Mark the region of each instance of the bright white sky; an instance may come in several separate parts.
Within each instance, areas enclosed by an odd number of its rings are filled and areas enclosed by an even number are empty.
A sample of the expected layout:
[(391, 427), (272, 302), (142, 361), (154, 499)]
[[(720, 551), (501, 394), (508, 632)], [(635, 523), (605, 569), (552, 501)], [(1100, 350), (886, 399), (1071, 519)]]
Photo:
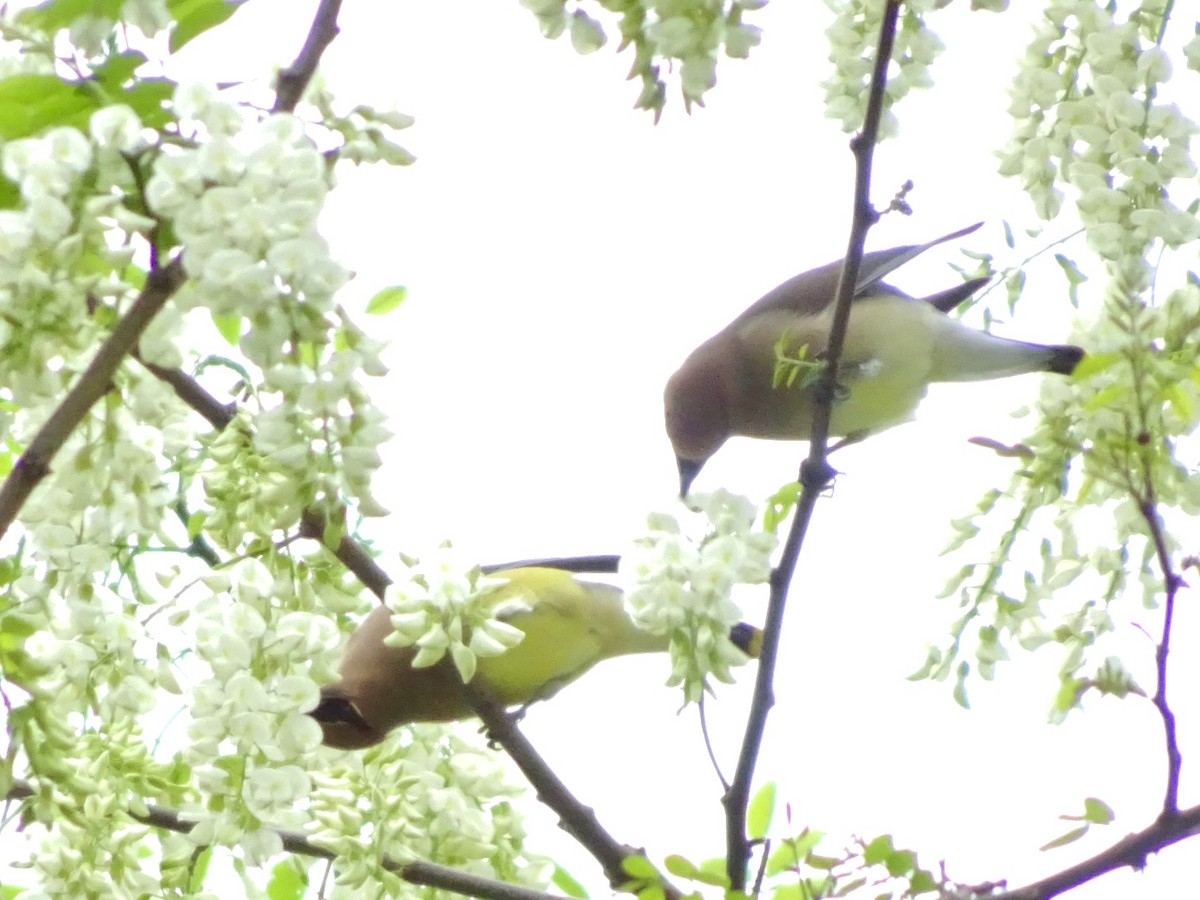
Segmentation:
[[(395, 431), (377, 493), (393, 515), (369, 528), (388, 559), (449, 540), (481, 562), (624, 550), (651, 509), (671, 507), (678, 481), (661, 420), (661, 386), (690, 350), (777, 282), (844, 253), (853, 177), (847, 139), (822, 113), (825, 10), (821, 4), (777, 2), (748, 19), (765, 30), (749, 61), (723, 61), (707, 107), (685, 117), (674, 96), (661, 124), (630, 108), (639, 88), (623, 81), (630, 55), (576, 56), (567, 41), (546, 42), (517, 0), (347, 4), (323, 72), (343, 104), (393, 105), (417, 118), (404, 143), (419, 159), (411, 169), (344, 170), (328, 210), (326, 233), (340, 259), (359, 274), (346, 293), (351, 307), (387, 284), (407, 284), (410, 298), (396, 314), (363, 323), (391, 337), (391, 373), (377, 392)], [(1025, 883), (1093, 853), (1152, 820), (1161, 799), (1163, 766), (1160, 723), (1145, 702), (1094, 701), (1060, 728), (1043, 724), (1055, 686), (1053, 651), (1006, 665), (996, 685), (973, 684), (971, 713), (954, 706), (948, 685), (906, 682), (956, 614), (952, 603), (934, 598), (961, 560), (939, 558), (952, 518), (966, 515), (986, 489), (1007, 483), (1009, 466), (964, 441), (975, 434), (1016, 441), (1027, 427), (1008, 413), (1036, 396), (1038, 376), (998, 384), (935, 387), (916, 421), (837, 455), (841, 478), (819, 508), (796, 575), (760, 780), (778, 779), (796, 825), (868, 837), (887, 832), (959, 881)], [(611, 661), (527, 716), (525, 730), (565, 780), (619, 838), (657, 856), (676, 851), (698, 859), (721, 851), (723, 814), (692, 710), (679, 715), (663, 659)], [(901, 104), (902, 136), (877, 154), (874, 198), (882, 206), (906, 178), (915, 181), (912, 219), (891, 216), (872, 233), (869, 248), (917, 242), (979, 220), (988, 224), (967, 246), (1004, 255), (1000, 219), (1032, 223), (1020, 191), (998, 179), (994, 154), (1007, 132), (1005, 82), (1028, 30), (1013, 15), (972, 14), (960, 3), (934, 20), (949, 49), (934, 71), (938, 86)], [(199, 78), (223, 81), (257, 77), (300, 47), (314, 2), (257, 0), (186, 54)], [(734, 440), (707, 466), (695, 489), (729, 488), (759, 501), (794, 474), (806, 446)], [(1057, 343), (1069, 336), (1061, 276), (1052, 267), (1036, 270), (1016, 321), (995, 326), (1005, 335)], [(1187, 846), (1153, 860), (1147, 875), (1110, 875), (1072, 898), (1182, 897), (1195, 880)], [(1040, 854), (1036, 847), (1069, 829), (1056, 815), (1080, 812), (1087, 796), (1100, 796), (1118, 812), (1114, 827), (1063, 850)], [(732, 770), (752, 673), (725, 691), (710, 710), (721, 760)], [(597, 868), (539, 813), (534, 829), (541, 847), (603, 895)], [(897, 281), (915, 293), (952, 284), (953, 246), (908, 267)], [(1196, 801), (1187, 765), (1199, 709), (1180, 708), (1185, 804)], [(1149, 642), (1128, 663), (1150, 688)], [(746, 618), (761, 622), (766, 590), (746, 595)], [(1176, 622), (1181, 646), (1197, 622), (1185, 607)], [(1176, 703), (1189, 676), (1176, 666)]]

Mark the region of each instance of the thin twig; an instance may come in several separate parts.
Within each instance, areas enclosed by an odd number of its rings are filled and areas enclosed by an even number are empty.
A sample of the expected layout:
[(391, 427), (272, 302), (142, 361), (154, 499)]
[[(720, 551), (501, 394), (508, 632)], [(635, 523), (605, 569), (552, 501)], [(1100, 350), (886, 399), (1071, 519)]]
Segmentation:
[(273, 112), (291, 112), (295, 110), (303, 93), (313, 76), (325, 50), (336, 37), (339, 31), (337, 20), (342, 0), (321, 0), (305, 42), (299, 54), (292, 64), (280, 70), (276, 80), (276, 99)]
[(130, 352), (153, 317), (185, 280), (182, 267), (178, 259), (166, 267), (149, 272), (143, 289), (129, 310), (120, 320), (62, 402), (55, 409), (29, 444), (0, 489), (0, 538), (7, 531), (35, 487), (49, 474), (51, 461), (94, 404), (112, 388), (112, 379), (120, 363)]
[(834, 315), (825, 355), (826, 365), (817, 386), (810, 452), (801, 468), (800, 478), (803, 488), (780, 560), (770, 576), (770, 591), (761, 652), (751, 708), (733, 782), (724, 799), (726, 815), (727, 873), (732, 889), (744, 891), (752, 846), (745, 833), (745, 821), (757, 760), (764, 737), (768, 713), (774, 702), (773, 680), (788, 589), (817, 499), (834, 474), (826, 458), (833, 399), (838, 389), (839, 362), (867, 232), (878, 218), (869, 198), (873, 150), (877, 141), (887, 69), (892, 51), (900, 0), (888, 0), (883, 17), (862, 132), (850, 142), (856, 161), (856, 174), (853, 219), (850, 238), (838, 285)]
[(1153, 489), (1147, 473), (1147, 497), (1139, 502), (1139, 510), (1148, 527), (1162, 573), (1165, 590), (1164, 612), (1161, 636), (1155, 647), (1156, 686), (1152, 701), (1162, 720), (1167, 761), (1167, 774), (1161, 816), (1168, 819), (1178, 813), (1178, 798), (1182, 759), (1177, 736), (1176, 719), (1167, 697), (1168, 666), (1175, 602), (1181, 579), (1174, 571), (1154, 499)]
[[(463, 872), (428, 861), (402, 863), (384, 854), (380, 865), (410, 884), (429, 886), (487, 900), (543, 900), (554, 895)], [(196, 822), (184, 820), (176, 810), (149, 803), (144, 814), (128, 810), (130, 818), (150, 827), (187, 835), (195, 826)], [(284, 829), (272, 829), (281, 839), (283, 849), (288, 852), (319, 859), (334, 860), (337, 856), (329, 850), (313, 843), (302, 834)], [(6, 796), (7, 801), (22, 801), (36, 796), (36, 789), (27, 781), (19, 779), (14, 781)]]

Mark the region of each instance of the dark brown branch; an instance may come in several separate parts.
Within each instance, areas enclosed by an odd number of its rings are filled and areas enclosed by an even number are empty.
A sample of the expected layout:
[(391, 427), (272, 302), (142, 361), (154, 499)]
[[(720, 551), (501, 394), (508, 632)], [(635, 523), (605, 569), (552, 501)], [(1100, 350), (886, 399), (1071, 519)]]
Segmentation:
[[(603, 828), (592, 809), (584, 805), (574, 796), (534, 749), (517, 727), (516, 716), (508, 714), (473, 685), (465, 683), (464, 691), (473, 708), (484, 724), (489, 737), (503, 747), (537, 791), (538, 800), (559, 815), (559, 826), (583, 846), (601, 864), (613, 890), (620, 890), (632, 880), (621, 865), (626, 857), (641, 855), (644, 851), (619, 842)], [(662, 885), (664, 900), (679, 900), (680, 892), (664, 880)]]
[(176, 260), (165, 268), (149, 272), (143, 289), (127, 313), (123, 316), (68, 394), (51, 414), (19, 459), (0, 490), (0, 538), (4, 535), (33, 490), (49, 472), (52, 459), (94, 404), (111, 389), (113, 375), (124, 358), (128, 355), (151, 320), (184, 281), (182, 264)]
[(135, 358), (152, 374), (169, 385), (184, 403), (202, 416), (217, 431), (223, 430), (232, 420), (236, 412), (236, 404), (232, 403), (223, 405), (204, 389), (192, 378), (180, 370), (165, 368), (146, 361), (135, 351)]
[(870, 180), (873, 155), (881, 116), (887, 68), (891, 58), (900, 0), (888, 0), (883, 17), (862, 132), (850, 142), (857, 163), (852, 228), (836, 294), (835, 311), (826, 352), (827, 362), (817, 386), (810, 452), (799, 473), (803, 488), (778, 565), (772, 571), (761, 655), (746, 730), (732, 784), (724, 798), (726, 818), (727, 872), (733, 890), (744, 891), (752, 847), (744, 828), (755, 769), (765, 732), (768, 713), (774, 703), (773, 682), (787, 595), (798, 558), (818, 497), (834, 475), (827, 459), (832, 403), (838, 388), (838, 370), (855, 286), (868, 230), (879, 217), (870, 202)]
[(321, 0), (305, 42), (299, 54), (292, 64), (280, 70), (276, 80), (276, 99), (273, 112), (293, 112), (313, 76), (324, 51), (338, 34), (337, 18), (342, 0)]
[[(431, 862), (419, 861), (403, 864), (385, 855), (381, 860), (381, 867), (412, 884), (434, 887), (486, 900), (545, 900), (553, 895), (466, 873)], [(182, 820), (177, 811), (150, 803), (145, 814), (127, 811), (131, 819), (153, 828), (185, 834), (191, 831), (196, 823)], [(332, 860), (336, 858), (334, 853), (309, 841), (303, 834), (281, 829), (273, 829), (280, 838), (285, 851), (314, 858)], [(25, 780), (16, 780), (5, 796), (8, 801), (21, 801), (36, 795), (32, 785)]]
[(1161, 636), (1155, 648), (1156, 686), (1152, 701), (1163, 722), (1167, 769), (1162, 815), (1169, 817), (1178, 812), (1179, 783), (1182, 765), (1182, 757), (1178, 742), (1175, 715), (1169, 704), (1167, 693), (1168, 675), (1168, 661), (1176, 597), (1182, 582), (1173, 569), (1161, 520), (1157, 513), (1152, 486), (1147, 473), (1146, 498), (1139, 501), (1139, 510), (1149, 530), (1163, 577), (1165, 590), (1164, 612)]
[(1151, 405), (1146, 393), (1148, 377), (1139, 354), (1133, 354), (1130, 358), (1139, 421), (1135, 428), (1131, 421), (1126, 422), (1127, 438), (1124, 445), (1130, 453), (1140, 465), (1140, 489), (1131, 472), (1128, 476), (1127, 490), (1135, 499), (1153, 545), (1163, 581), (1165, 597), (1161, 637), (1155, 648), (1156, 685), (1152, 701), (1163, 723), (1167, 768), (1161, 816), (1169, 817), (1177, 813), (1182, 757), (1178, 742), (1176, 719), (1168, 699), (1168, 663), (1176, 597), (1183, 580), (1174, 570), (1161, 518), (1158, 512), (1149, 439), (1152, 429), (1147, 420), (1146, 411)]
[(989, 900), (1047, 900), (1109, 872), (1128, 867), (1139, 871), (1145, 867), (1149, 856), (1196, 834), (1200, 829), (1200, 806), (1195, 806), (1171, 815), (1163, 814), (1149, 827), (1125, 837), (1107, 849), (1080, 863), (1039, 881), (1017, 889), (988, 895)]

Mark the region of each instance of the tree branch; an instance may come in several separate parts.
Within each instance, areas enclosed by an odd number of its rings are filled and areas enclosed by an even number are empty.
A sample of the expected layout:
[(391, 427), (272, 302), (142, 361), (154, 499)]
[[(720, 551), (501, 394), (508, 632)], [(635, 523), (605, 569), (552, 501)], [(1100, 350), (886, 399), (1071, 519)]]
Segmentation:
[(299, 54), (292, 64), (280, 70), (276, 80), (276, 101), (272, 112), (293, 112), (312, 78), (325, 50), (338, 34), (337, 18), (341, 5), (341, 0), (321, 0), (305, 42)]
[(48, 418), (19, 459), (0, 490), (0, 538), (7, 531), (35, 487), (49, 474), (51, 461), (73, 431), (96, 402), (111, 389), (113, 375), (123, 359), (128, 355), (151, 320), (184, 281), (182, 263), (177, 259), (166, 267), (150, 271), (143, 289), (127, 313), (123, 316), (68, 394)]
[[(380, 865), (410, 884), (429, 886), (487, 900), (545, 900), (553, 895), (460, 871), (428, 861), (416, 861), (403, 863), (384, 855)], [(150, 827), (187, 835), (196, 824), (182, 819), (176, 810), (152, 804), (148, 804), (144, 815), (126, 809), (131, 819)], [(285, 851), (318, 859), (335, 860), (337, 855), (327, 849), (312, 843), (304, 834), (282, 829), (272, 829), (280, 838)], [(36, 790), (28, 781), (17, 779), (6, 794), (6, 801), (21, 801), (35, 796)]]
[[(633, 880), (621, 865), (627, 857), (643, 855), (645, 851), (619, 842), (603, 828), (592, 809), (581, 803), (551, 769), (515, 725), (519, 715), (510, 715), (492, 701), (475, 684), (463, 684), (465, 695), (484, 724), (489, 738), (500, 744), (535, 788), (538, 800), (559, 815), (559, 826), (583, 846), (601, 865), (613, 890), (621, 890)], [(678, 900), (682, 893), (664, 880), (661, 885), (665, 900)]]
[(1175, 715), (1169, 704), (1167, 693), (1168, 675), (1168, 661), (1176, 597), (1182, 582), (1173, 569), (1161, 520), (1157, 512), (1152, 485), (1147, 472), (1146, 481), (1147, 497), (1139, 500), (1139, 510), (1148, 527), (1163, 577), (1165, 590), (1164, 610), (1161, 637), (1155, 648), (1156, 686), (1152, 701), (1163, 722), (1167, 769), (1162, 815), (1169, 817), (1178, 812), (1179, 783), (1182, 765), (1182, 757), (1178, 742)]
[(1047, 900), (1109, 872), (1126, 867), (1141, 870), (1146, 866), (1148, 856), (1200, 832), (1200, 805), (1172, 814), (1163, 814), (1149, 827), (1125, 837), (1107, 849), (1080, 863), (1039, 881), (1017, 889), (988, 895), (988, 900)]
[(851, 233), (838, 284), (834, 315), (826, 352), (826, 364), (817, 385), (810, 451), (799, 472), (802, 491), (778, 565), (772, 570), (762, 649), (748, 721), (733, 781), (723, 800), (726, 813), (727, 876), (733, 889), (744, 892), (752, 847), (745, 831), (745, 821), (755, 769), (765, 732), (768, 713), (774, 702), (773, 681), (787, 595), (798, 558), (819, 495), (835, 474), (828, 462), (828, 440), (833, 401), (838, 389), (839, 364), (867, 232), (879, 217), (870, 202), (870, 180), (874, 146), (877, 142), (887, 70), (893, 47), (900, 0), (888, 0), (883, 17), (862, 132), (850, 142), (856, 163), (856, 179)]

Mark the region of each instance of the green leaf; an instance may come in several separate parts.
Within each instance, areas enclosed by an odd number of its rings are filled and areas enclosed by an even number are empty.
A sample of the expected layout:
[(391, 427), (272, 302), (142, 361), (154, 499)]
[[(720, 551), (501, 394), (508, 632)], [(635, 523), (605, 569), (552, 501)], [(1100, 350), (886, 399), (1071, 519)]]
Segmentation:
[(193, 540), (200, 535), (203, 530), (207, 515), (206, 511), (200, 510), (189, 515), (187, 522), (187, 535), (189, 540)]
[(1106, 825), (1111, 823), (1115, 819), (1115, 815), (1110, 807), (1100, 799), (1096, 798), (1085, 798), (1085, 819), (1089, 822), (1096, 824)]
[(1074, 378), (1084, 379), (1089, 378), (1098, 372), (1102, 372), (1107, 368), (1114, 366), (1124, 358), (1120, 353), (1089, 353), (1079, 361), (1079, 365), (1075, 367), (1075, 371), (1069, 374)]
[(1115, 815), (1110, 807), (1099, 798), (1089, 797), (1084, 800), (1084, 812), (1080, 815), (1062, 815), (1058, 818), (1067, 821), (1079, 821), (1103, 825), (1109, 824), (1115, 819)]
[(1069, 288), (1069, 295), (1072, 306), (1078, 308), (1078, 286), (1088, 280), (1086, 275), (1080, 270), (1074, 262), (1061, 253), (1057, 253), (1054, 258), (1067, 277)]
[(403, 286), (392, 286), (383, 289), (376, 293), (367, 304), (366, 313), (374, 315), (380, 315), (390, 312), (395, 309), (407, 298), (407, 288)]
[(1060, 681), (1060, 687), (1055, 698), (1053, 708), (1060, 712), (1067, 712), (1077, 707), (1082, 696), (1089, 686), (1087, 680), (1080, 678), (1075, 678), (1063, 676)]
[(655, 868), (644, 855), (636, 854), (623, 858), (622, 867), (626, 873), (636, 878), (658, 880), (659, 874)]
[(729, 883), (726, 866), (726, 860), (722, 858), (712, 858), (702, 862), (693, 879), (702, 883), (718, 887), (729, 888)]
[(118, 17), (123, 0), (49, 0), (36, 7), (17, 13), (17, 22), (21, 25), (52, 33), (69, 26), (82, 15), (90, 14), (113, 21)]
[(812, 852), (824, 836), (824, 832), (805, 828), (798, 836), (781, 841), (766, 862), (766, 874), (771, 875), (795, 869), (805, 863), (820, 867), (814, 860)]
[(135, 71), (148, 60), (144, 54), (134, 51), (128, 51), (110, 57), (102, 64), (93, 70), (92, 78), (109, 92), (119, 92), (132, 77)]
[(6, 178), (0, 177), (0, 209), (17, 209), (21, 204), (21, 199), (19, 189), (17, 185)]
[(122, 92), (120, 99), (136, 113), (144, 125), (153, 128), (161, 128), (176, 118), (165, 106), (177, 88), (177, 82), (166, 78), (146, 78), (139, 80)]
[(880, 835), (867, 844), (863, 851), (864, 862), (868, 864), (882, 864), (894, 851), (891, 835)]
[(37, 630), (29, 619), (13, 613), (0, 619), (0, 635), (24, 639), (29, 637)]
[(345, 522), (343, 516), (328, 516), (325, 521), (322, 539), (324, 546), (335, 552), (339, 546), (341, 541), (345, 534)]
[(1038, 849), (1044, 851), (1067, 845), (1079, 839), (1085, 835), (1089, 829), (1089, 825), (1085, 824), (1072, 830), (1049, 842)]
[(685, 857), (675, 854), (667, 856), (664, 860), (664, 866), (668, 873), (678, 877), (691, 879), (696, 877), (700, 872), (697, 866)]
[(776, 533), (780, 524), (785, 520), (796, 503), (802, 491), (802, 487), (799, 482), (791, 482), (782, 487), (768, 499), (764, 509), (763, 518), (763, 526), (765, 530), (772, 534)]
[(563, 868), (556, 864), (551, 880), (554, 885), (567, 896), (585, 899), (588, 895), (582, 884)]
[[(1089, 412), (1114, 406), (1119, 406), (1118, 401), (1130, 392), (1130, 388), (1124, 384), (1114, 383), (1102, 389), (1095, 394), (1084, 404), (1084, 411)], [(1088, 357), (1084, 357), (1083, 362), (1087, 361)]]
[(916, 868), (916, 859), (914, 854), (910, 851), (901, 850), (889, 854), (885, 862), (885, 865), (890, 875), (894, 877), (900, 877), (912, 871)]
[(282, 861), (273, 867), (271, 877), (266, 886), (266, 893), (269, 900), (301, 900), (308, 886), (308, 879), (297, 870), (294, 864), (289, 861)]
[(765, 838), (768, 832), (773, 818), (777, 789), (775, 783), (769, 782), (759, 789), (751, 799), (748, 809), (746, 822), (747, 832), (751, 840), (761, 840)]
[(207, 31), (229, 19), (245, 0), (168, 0), (168, 9), (176, 23), (170, 34), (169, 47), (171, 53), (175, 53), (192, 40)]
[(914, 895), (926, 892), (939, 890), (940, 886), (937, 880), (927, 870), (919, 869), (913, 873), (910, 882), (910, 894)]
[(77, 84), (65, 82), (54, 75), (42, 74), (19, 74), (0, 80), (0, 139), (10, 140), (34, 135), (49, 126), (69, 123), (71, 119), (82, 114), (89, 114), (97, 105)]
[(193, 862), (189, 882), (189, 893), (197, 893), (201, 891), (208, 873), (213, 851), (212, 846), (208, 846), (191, 858)]
[(237, 346), (241, 332), (243, 318), (239, 315), (222, 315), (212, 314), (213, 321), (220, 335), (232, 346)]

